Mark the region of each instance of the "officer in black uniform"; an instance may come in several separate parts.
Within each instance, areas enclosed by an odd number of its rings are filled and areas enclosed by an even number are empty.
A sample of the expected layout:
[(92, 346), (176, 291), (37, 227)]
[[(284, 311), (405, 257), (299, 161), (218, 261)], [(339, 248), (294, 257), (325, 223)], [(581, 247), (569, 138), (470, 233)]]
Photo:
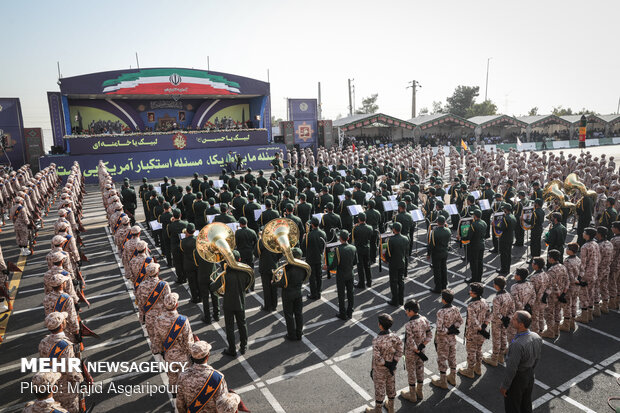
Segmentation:
[(256, 210), (260, 210), (261, 206), (255, 201), (255, 197), (253, 193), (248, 193), (248, 203), (243, 206), (242, 210), (242, 214), (246, 219), (248, 223), (248, 227), (253, 230), (257, 233), (259, 230), (258, 224), (256, 220), (255, 213)]
[(254, 258), (253, 254), (258, 242), (258, 238), (256, 232), (247, 226), (248, 222), (244, 216), (239, 219), (240, 228), (235, 233), (235, 239), (236, 249), (240, 252), (241, 261), (254, 269)]
[(353, 228), (351, 236), (353, 245), (354, 245), (357, 251), (357, 267), (359, 280), (356, 288), (364, 289), (366, 286), (370, 287), (372, 282), (370, 264), (370, 243), (373, 236), (373, 229), (370, 225), (366, 224), (366, 213), (361, 213), (357, 215), (358, 223)]
[(266, 224), (272, 220), (280, 217), (280, 214), (276, 211), (272, 209), (272, 204), (271, 200), (267, 199), (266, 201), (265, 199), (265, 205), (266, 209), (261, 214), (259, 218), (259, 227), (261, 228), (265, 226)]
[(220, 214), (215, 216), (213, 220), (213, 222), (230, 223), (236, 222), (236, 219), (229, 212), (229, 207), (227, 203), (221, 203), (219, 207), (220, 209)]
[(210, 300), (213, 308), (213, 312), (212, 316), (214, 321), (219, 321), (219, 299), (215, 292), (210, 289), (211, 283), (211, 275), (215, 272), (217, 268), (216, 264), (205, 260), (199, 255), (197, 250), (194, 248), (192, 254), (194, 261), (198, 263), (198, 269), (197, 274), (200, 297), (203, 305), (203, 316), (201, 319), (204, 323), (209, 324), (211, 320)]
[(556, 250), (559, 252), (558, 261), (563, 264), (563, 258), (565, 242), (567, 234), (567, 229), (562, 223), (562, 214), (558, 212), (551, 213), (552, 226), (548, 232), (546, 236), (546, 241), (548, 245), (547, 251)]
[(530, 253), (531, 257), (539, 257), (541, 253), (541, 242), (543, 230), (543, 225), (545, 217), (544, 212), (542, 208), (543, 204), (543, 200), (540, 198), (536, 198), (534, 204), (534, 209), (532, 217), (532, 227), (530, 231)]
[(321, 298), (322, 282), (322, 276), (323, 254), (326, 243), (326, 233), (319, 228), (319, 221), (316, 217), (310, 218), (310, 230), (306, 235), (303, 246), (305, 251), (306, 262), (311, 266), (310, 284), (309, 282), (310, 292), (306, 297), (312, 300), (315, 300)]
[(278, 262), (282, 255), (269, 251), (264, 245), (262, 240), (259, 240), (256, 246), (256, 250), (255, 254), (259, 260), (259, 271), (263, 288), (263, 301), (264, 303), (261, 309), (267, 312), (271, 312), (276, 310), (278, 301), (277, 288), (271, 283), (273, 276), (273, 272), (278, 266)]
[(504, 211), (504, 215), (498, 227), (501, 229), (502, 233), (498, 240), (498, 245), (500, 256), (501, 267), (498, 271), (499, 274), (505, 276), (509, 274), (510, 270), (512, 254), (512, 248), (514, 240), (514, 233), (516, 225), (516, 220), (512, 212), (512, 206), (507, 203), (503, 203), (502, 210)]
[(136, 193), (134, 189), (130, 186), (128, 181), (125, 181), (122, 188), (121, 193), (123, 208), (128, 214), (130, 218), (130, 224), (131, 226), (135, 225), (135, 211), (137, 207), (137, 202)]
[(171, 253), (170, 238), (168, 234), (167, 227), (172, 221), (173, 215), (171, 207), (169, 203), (165, 202), (163, 205), (164, 211), (157, 220), (162, 226), (161, 232), (162, 248), (162, 252), (166, 258), (166, 262), (168, 267), (172, 267), (172, 258)]
[(430, 235), (427, 250), (427, 259), (431, 260), (433, 269), (434, 281), (435, 287), (429, 291), (439, 295), (443, 289), (447, 288), (447, 264), (448, 250), (451, 237), (451, 233), (450, 229), (446, 227), (446, 220), (444, 216), (439, 216), (437, 219), (437, 226), (435, 227)]
[(323, 216), (322, 215), (320, 228), (324, 230), (327, 235), (329, 242), (332, 238), (333, 230), (335, 229), (337, 230), (342, 228), (341, 217), (333, 212), (334, 208), (334, 204), (331, 203), (331, 202), (326, 205), (327, 211)]
[(203, 200), (203, 195), (201, 191), (196, 194), (196, 199), (193, 203), (191, 208), (194, 216), (196, 230), (200, 231), (207, 223), (205, 217), (205, 212), (209, 204)]
[(196, 194), (200, 192), (200, 188), (201, 182), (199, 178), (199, 175), (196, 171), (193, 175), (193, 179), (190, 181), (190, 185), (194, 194)]
[[(336, 270), (336, 275), (338, 296), (339, 312), (336, 316), (342, 320), (351, 319), (354, 305), (354, 295), (353, 288), (354, 284), (353, 269), (357, 262), (356, 248), (352, 245), (348, 244), (349, 234), (347, 230), (341, 230), (339, 236), (340, 244), (335, 249), (335, 256), (330, 266), (325, 265), (323, 269), (330, 270)], [(345, 310), (345, 294), (347, 299), (347, 306)]]
[(476, 282), (481, 282), (482, 278), (483, 270), (484, 241), (487, 228), (486, 222), (482, 221), (482, 211), (478, 209), (473, 211), (473, 220), (469, 231), (467, 235), (463, 237), (463, 240), (468, 240), (470, 241), (467, 247), (467, 258), (469, 262), (471, 271), (471, 278), (466, 280), (467, 283)]
[(355, 201), (352, 200), (351, 197), (352, 196), (350, 191), (345, 191), (344, 194), (345, 199), (340, 203), (339, 208), (339, 213), (342, 223), (342, 228), (347, 230), (351, 232), (353, 223), (353, 218), (348, 208), (350, 206), (355, 205)]
[(183, 207), (182, 213), (184, 218), (189, 222), (194, 223), (194, 213), (192, 208), (194, 200), (196, 199), (196, 194), (192, 192), (191, 186), (186, 186), (186, 193), (183, 195), (181, 203)]
[(248, 203), (248, 199), (242, 196), (240, 189), (236, 188), (234, 192), (234, 196), (232, 201), (233, 215), (237, 221), (243, 216), (243, 207)]
[(409, 246), (409, 242), (408, 238), (401, 234), (402, 226), (399, 222), (394, 222), (392, 226), (393, 235), (387, 239), (387, 249), (384, 257), (389, 264), (389, 280), (391, 295), (391, 299), (387, 303), (393, 306), (404, 305), (404, 279), (406, 275), (408, 250)]
[(176, 276), (176, 282), (181, 284), (186, 281), (183, 268), (183, 257), (180, 248), (180, 238), (179, 236), (188, 225), (187, 221), (182, 220), (180, 210), (174, 208), (173, 213), (173, 217), (166, 230), (170, 243), (173, 264), (175, 268)]
[(373, 234), (371, 238), (370, 245), (370, 260), (371, 264), (376, 262), (377, 256), (377, 247), (380, 234), (382, 231), (382, 216), (380, 212), (375, 208), (375, 201), (371, 199), (368, 202), (368, 207), (366, 211), (366, 223), (371, 226), (373, 230)]
[[(291, 264), (287, 264), (284, 268), (284, 273), (281, 279), (273, 283), (274, 286), (282, 288), (282, 301), (283, 311), (287, 329), (286, 339), (294, 341), (301, 340), (303, 333), (303, 311), (302, 288), (303, 284), (307, 279), (307, 273), (304, 268)], [(302, 255), (302, 251), (298, 248), (292, 248), (292, 254), (294, 258), (301, 259)]]
[(299, 203), (295, 207), (295, 213), (301, 220), (304, 227), (310, 219), (312, 214), (312, 206), (310, 202), (306, 202), (306, 196), (303, 192), (299, 196)]
[(183, 233), (185, 234), (185, 238), (180, 240), (180, 249), (183, 256), (183, 263), (184, 279), (187, 279), (190, 291), (192, 303), (197, 303), (201, 301), (200, 291), (198, 283), (198, 263), (195, 259), (193, 253), (196, 248), (196, 238), (195, 227), (193, 223), (188, 223)]

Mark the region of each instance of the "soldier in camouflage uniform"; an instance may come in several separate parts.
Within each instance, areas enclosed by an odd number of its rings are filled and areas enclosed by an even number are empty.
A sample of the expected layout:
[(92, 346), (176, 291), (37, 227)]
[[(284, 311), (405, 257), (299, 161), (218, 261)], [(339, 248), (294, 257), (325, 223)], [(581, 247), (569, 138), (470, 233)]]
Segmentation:
[(529, 276), (536, 293), (536, 298), (532, 307), (532, 319), (531, 330), (539, 334), (544, 330), (544, 313), (547, 305), (547, 301), (550, 291), (550, 282), (549, 277), (543, 270), (545, 263), (544, 259), (540, 257), (533, 258), (532, 267), (535, 271)]
[(207, 383), (210, 379), (209, 387), (213, 389), (209, 395), (210, 396), (201, 411), (206, 413), (209, 412), (221, 412), (232, 413), (236, 412), (240, 401), (239, 396), (234, 393), (229, 392), (224, 375), (209, 365), (208, 361), (211, 349), (211, 345), (203, 341), (196, 341), (190, 347), (190, 353), (192, 364), (188, 369), (181, 373), (177, 382), (178, 390), (176, 401), (177, 412), (187, 412), (190, 407), (194, 407), (197, 412), (199, 406), (193, 404), (199, 395), (204, 394), (202, 389), (208, 388)]
[[(432, 384), (443, 389), (448, 389), (447, 382), (454, 386), (456, 383), (456, 337), (459, 333), (459, 328), (463, 322), (459, 309), (451, 304), (455, 295), (452, 290), (446, 289), (441, 292), (443, 307), (437, 311), (437, 316), (435, 342), (436, 347), (438, 368), (440, 372), (440, 379), (432, 379)], [(449, 366), (450, 368), (450, 374), (446, 375)]]
[[(167, 295), (164, 299), (163, 305), (166, 311), (156, 318), (153, 332), (151, 349), (153, 354), (161, 353), (165, 361), (169, 363), (177, 362), (181, 363), (190, 361), (190, 347), (194, 343), (194, 339), (190, 323), (187, 317), (181, 315), (177, 312), (179, 295), (175, 292)], [(178, 380), (179, 372), (168, 371), (168, 376), (170, 385), (176, 385)]]
[(124, 243), (131, 229), (130, 224), (130, 219), (127, 215), (121, 218), (121, 223), (116, 232), (114, 236), (114, 242), (117, 247), (118, 251), (121, 252)]
[(506, 280), (503, 276), (499, 276), (494, 279), (494, 287), (497, 292), (493, 300), (492, 305), (491, 325), (492, 329), (492, 355), (489, 357), (483, 357), (483, 361), (488, 364), (495, 367), (500, 363), (504, 363), (504, 355), (507, 350), (507, 334), (511, 319), (515, 310), (515, 304), (511, 295), (505, 290)]
[[(40, 343), (38, 348), (40, 357), (44, 358), (69, 359), (80, 356), (74, 353), (73, 347), (74, 343), (64, 334), (64, 328), (66, 327), (68, 314), (65, 312), (50, 312), (45, 319), (45, 324), (51, 334), (47, 335)], [(60, 375), (57, 383), (59, 390), (56, 394), (57, 399), (63, 407), (71, 413), (76, 413), (80, 412), (79, 393), (70, 392), (68, 386), (69, 382), (73, 386), (84, 381), (82, 373), (73, 371), (68, 371)]]
[(141, 269), (142, 269), (145, 263), (145, 259), (150, 256), (148, 248), (148, 244), (144, 240), (140, 240), (136, 243), (136, 247), (127, 267), (125, 267), (125, 277), (133, 283), (135, 282)]
[[(612, 243), (607, 240), (608, 229), (602, 225), (597, 228), (596, 240), (598, 244), (600, 253), (600, 259), (598, 269), (598, 277), (596, 283), (595, 309), (594, 314), (596, 316), (600, 316), (601, 312), (605, 313), (609, 313), (609, 284), (611, 261), (614, 254), (614, 248)], [(602, 302), (599, 308), (599, 296)]]
[(24, 205), (24, 199), (20, 197), (16, 197), (14, 206), (10, 209), (9, 218), (13, 221), (17, 245), (20, 247), (20, 255), (30, 255), (30, 250), (28, 249), (29, 243), (29, 225), (31, 225), (31, 221), (29, 217), (25, 206)]
[(408, 300), (404, 305), (405, 310), (409, 320), (405, 326), (405, 341), (404, 346), (405, 360), (408, 377), (409, 389), (401, 392), (402, 397), (414, 403), (423, 398), (424, 362), (429, 359), (423, 353), (425, 347), (432, 341), (432, 331), (430, 322), (426, 317), (419, 315), (420, 306), (417, 300)]
[(63, 262), (67, 259), (65, 254), (59, 251), (53, 252), (51, 258), (53, 263), (52, 267), (45, 272), (43, 280), (44, 282), (44, 293), (46, 294), (52, 291), (51, 281), (54, 274), (60, 274), (68, 278), (63, 285), (63, 291), (70, 295), (74, 302), (76, 303), (80, 300), (76, 293), (73, 283), (72, 274), (67, 271), (63, 268)]
[(577, 306), (577, 302), (579, 287), (579, 283), (578, 278), (581, 265), (581, 261), (577, 254), (579, 250), (579, 243), (569, 243), (566, 250), (567, 258), (564, 262), (564, 264), (567, 270), (569, 281), (569, 288), (567, 296), (567, 302), (563, 306), (564, 321), (560, 326), (560, 331), (567, 331), (576, 330), (575, 321)]
[(384, 400), (387, 392), (388, 400), (386, 406), (389, 413), (394, 413), (394, 399), (396, 395), (395, 380), (395, 371), (397, 363), (403, 354), (403, 344), (401, 339), (394, 333), (390, 331), (393, 321), (392, 317), (388, 314), (384, 313), (378, 316), (380, 333), (373, 340), (373, 353), (371, 369), (371, 376), (374, 382), (375, 394), (375, 407), (366, 407), (366, 413), (381, 413)]
[(72, 340), (72, 342), (75, 336), (75, 340), (80, 341), (79, 322), (76, 310), (76, 306), (70, 295), (66, 294), (63, 290), (63, 286), (66, 282), (70, 282), (71, 278), (60, 273), (57, 273), (50, 277), (49, 284), (52, 288), (52, 291), (46, 294), (43, 301), (43, 305), (46, 315), (56, 311), (61, 312), (66, 312), (68, 316), (66, 328), (64, 330)]
[(140, 241), (141, 229), (138, 225), (134, 225), (131, 229), (127, 240), (121, 248), (122, 252), (121, 256), (122, 260), (123, 268), (128, 268), (131, 259), (136, 248), (138, 242)]
[(475, 375), (481, 375), (482, 347), (484, 340), (490, 337), (490, 334), (485, 330), (491, 318), (491, 313), (487, 302), (482, 297), (484, 290), (483, 284), (475, 282), (471, 284), (469, 293), (471, 300), (467, 308), (467, 314), (465, 332), (467, 359), (467, 368), (458, 368), (458, 373), (469, 378), (475, 378)]
[[(512, 285), (511, 289), (511, 293), (515, 306), (515, 311), (525, 310), (532, 314), (533, 310), (532, 310), (536, 297), (536, 293), (533, 284), (528, 279), (528, 271), (524, 268), (518, 268), (515, 273), (515, 284)], [(517, 331), (511, 323), (508, 329), (508, 340), (512, 341)]]
[(610, 309), (618, 309), (620, 302), (620, 221), (616, 221), (612, 223), (612, 228), (613, 236), (611, 240), (612, 244), (614, 247), (614, 254), (610, 270)]
[(559, 336), (559, 329), (561, 318), (561, 310), (564, 303), (568, 301), (566, 297), (568, 293), (569, 285), (569, 277), (566, 267), (560, 261), (562, 253), (556, 250), (550, 250), (548, 253), (548, 260), (549, 266), (547, 270), (547, 274), (549, 278), (550, 285), (549, 286), (550, 290), (547, 307), (545, 311), (545, 317), (547, 328), (541, 335), (541, 337), (554, 339)]
[(598, 274), (598, 269), (600, 258), (600, 250), (598, 245), (595, 241), (596, 230), (591, 227), (584, 229), (583, 238), (585, 242), (582, 246), (580, 255), (581, 265), (578, 280), (580, 285), (578, 294), (580, 303), (581, 311), (581, 315), (574, 320), (578, 322), (589, 323), (593, 318), (593, 310), (594, 290), (595, 284)]
[[(163, 303), (166, 296), (170, 294), (170, 289), (169, 284), (159, 278), (160, 265), (156, 263), (151, 263), (146, 268), (146, 278), (139, 286), (136, 291), (136, 301), (140, 315), (140, 320), (145, 324), (149, 337), (153, 337), (154, 331), (154, 322), (157, 317), (163, 313)], [(161, 282), (165, 284), (163, 288), (158, 284)], [(161, 290), (158, 293), (157, 289)]]
[[(24, 408), (23, 413), (68, 413), (68, 411), (61, 406), (61, 404), (54, 399), (54, 393), (48, 393), (48, 390), (53, 388), (60, 377), (60, 373), (48, 372), (39, 372), (34, 375), (32, 379), (32, 385), (35, 390), (34, 393), (36, 396), (37, 400), (33, 402), (28, 402)], [(36, 389), (41, 389), (41, 391), (36, 391)]]

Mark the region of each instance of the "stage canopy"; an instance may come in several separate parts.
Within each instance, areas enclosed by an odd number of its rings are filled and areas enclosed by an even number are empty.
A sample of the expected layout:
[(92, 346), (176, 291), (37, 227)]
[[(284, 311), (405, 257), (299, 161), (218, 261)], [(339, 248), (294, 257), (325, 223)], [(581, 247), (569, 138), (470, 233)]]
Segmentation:
[(380, 113), (373, 114), (358, 114), (339, 119), (333, 121), (333, 127), (337, 136), (338, 130), (348, 136), (369, 138), (391, 138), (392, 141), (396, 142), (409, 137), (413, 137), (413, 132), (415, 125), (407, 121)]

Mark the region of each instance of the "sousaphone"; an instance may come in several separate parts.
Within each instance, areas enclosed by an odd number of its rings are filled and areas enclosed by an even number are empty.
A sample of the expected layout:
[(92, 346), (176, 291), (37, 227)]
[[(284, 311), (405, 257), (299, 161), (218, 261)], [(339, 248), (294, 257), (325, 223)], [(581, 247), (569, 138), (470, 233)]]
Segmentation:
[(261, 239), (265, 247), (270, 251), (278, 254), (283, 253), (287, 263), (273, 270), (273, 281), (279, 281), (284, 274), (284, 267), (289, 264), (303, 268), (306, 272), (304, 283), (308, 280), (311, 272), (310, 266), (304, 261), (293, 257), (292, 252), (292, 248), (299, 242), (299, 229), (293, 220), (286, 218), (277, 218), (270, 221), (265, 227), (261, 235)]

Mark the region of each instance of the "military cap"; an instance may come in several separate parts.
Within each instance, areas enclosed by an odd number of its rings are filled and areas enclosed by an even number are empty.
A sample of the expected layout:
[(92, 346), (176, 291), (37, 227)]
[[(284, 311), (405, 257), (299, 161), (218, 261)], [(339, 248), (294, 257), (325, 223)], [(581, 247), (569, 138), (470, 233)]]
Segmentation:
[(46, 390), (43, 392), (48, 392), (61, 376), (61, 374), (57, 372), (38, 372), (33, 376), (32, 381), (33, 388), (36, 389), (40, 388)]
[(445, 224), (445, 220), (446, 221), (444, 216), (442, 215), (441, 215), (437, 217), (437, 223), (441, 225)]
[(178, 303), (179, 295), (176, 293), (171, 293), (167, 295), (166, 296), (163, 303), (164, 307), (169, 310), (173, 310), (177, 307)]
[(131, 234), (137, 234), (141, 233), (141, 228), (139, 226), (135, 225), (132, 228), (131, 226), (131, 231), (130, 229)]
[(55, 235), (52, 239), (52, 243), (54, 246), (58, 246), (62, 244), (62, 243), (66, 241), (66, 238), (60, 235)]
[(477, 282), (475, 282), (470, 284), (470, 290), (476, 294), (477, 296), (482, 297), (484, 291), (484, 287), (481, 283)]
[(478, 209), (475, 209), (473, 213), (473, 215), (477, 217), (477, 218), (481, 218), (482, 214), (482, 211)]
[(49, 314), (45, 317), (45, 325), (48, 330), (55, 330), (61, 326), (62, 322), (68, 318), (68, 312), (58, 312), (54, 311)]
[(212, 347), (210, 344), (205, 341), (195, 341), (190, 347), (190, 354), (192, 358), (197, 359), (203, 359), (209, 355)]
[(151, 262), (153, 263), (148, 264), (146, 268), (146, 275), (150, 277), (153, 277), (159, 274), (160, 269), (160, 265), (157, 263)]
[(50, 286), (55, 287), (61, 286), (63, 284), (67, 281), (71, 279), (71, 277), (67, 275), (63, 275), (62, 273), (55, 273), (57, 274), (53, 274), (49, 280), (49, 282)]
[(402, 228), (402, 224), (399, 222), (394, 222), (392, 225), (392, 229), (398, 232), (401, 232)]
[(436, 206), (440, 206), (438, 207), (442, 208), (444, 207), (444, 202), (439, 200), (436, 202)]

